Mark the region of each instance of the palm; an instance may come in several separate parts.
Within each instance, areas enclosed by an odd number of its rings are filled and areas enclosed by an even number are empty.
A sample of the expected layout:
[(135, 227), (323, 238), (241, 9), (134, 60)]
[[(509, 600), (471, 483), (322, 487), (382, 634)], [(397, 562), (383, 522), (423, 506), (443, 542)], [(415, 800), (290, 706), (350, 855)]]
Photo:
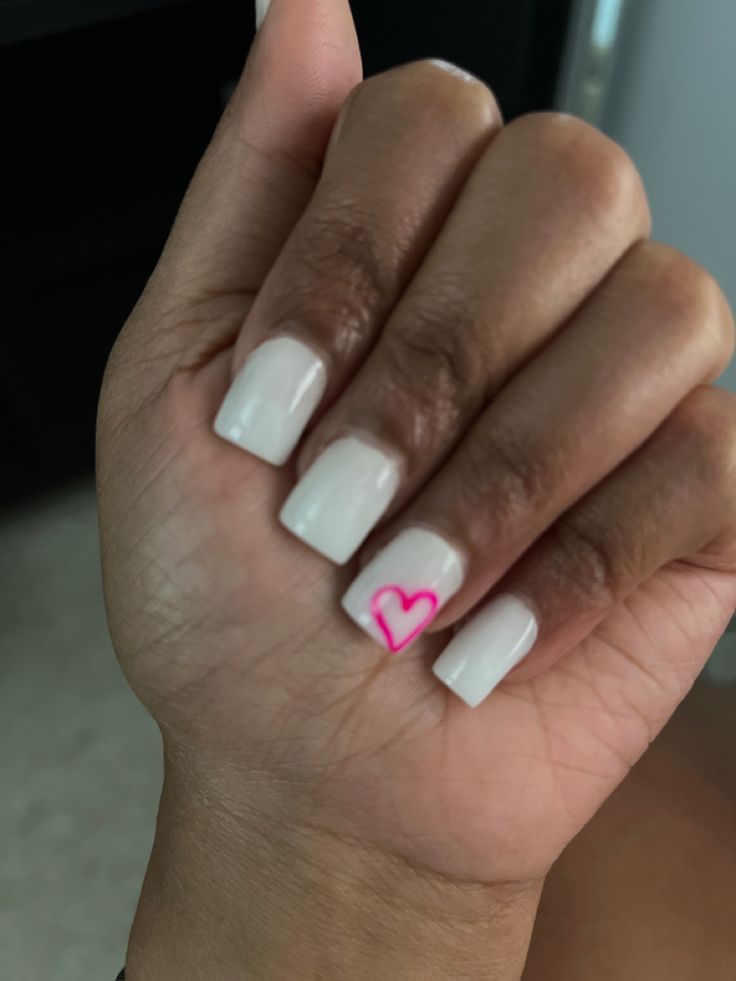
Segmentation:
[(427, 637), (403, 656), (388, 656), (358, 632), (339, 609), (338, 599), (351, 578), (289, 537), (274, 518), (294, 480), (215, 438), (211, 425), (228, 384), (232, 349), (253, 299), (314, 189), (320, 161), (338, 111), (362, 72), (348, 4), (342, 0), (274, 5), (224, 120), (193, 183), (163, 261), (112, 361), (102, 405), (99, 459), (101, 526), (110, 623), (118, 654), (136, 691), (163, 727), (170, 748), (177, 740), (212, 764), (204, 773), (232, 765), (232, 784), (271, 777), (312, 822), (399, 852), (415, 863), (466, 879), (512, 881), (544, 874), (561, 848), (604, 800), (670, 714), (722, 629), (736, 600), (736, 576), (679, 564), (662, 571), (622, 605), (575, 651), (532, 681), (504, 684), (476, 711), (470, 711), (433, 678), (428, 665), (445, 638)]
[(618, 782), (674, 708), (721, 629), (736, 586), (733, 576), (679, 565), (659, 572), (563, 661), (531, 681), (504, 685), (479, 709), (471, 712), (433, 679), (428, 665), (444, 638), (427, 638), (407, 655), (392, 658), (360, 635), (339, 610), (337, 599), (350, 577), (291, 539), (275, 522), (275, 513), (293, 478), (288, 471), (276, 471), (215, 439), (210, 424), (229, 366), (222, 356), (205, 369), (176, 376), (151, 411), (120, 420), (119, 438), (101, 443), (101, 503), (107, 591), (116, 646), (133, 685), (172, 739), (188, 739), (204, 754), (237, 764), (238, 772), (266, 771), (308, 797), (330, 830), (367, 839), (441, 872), (491, 881), (517, 880), (542, 873)]

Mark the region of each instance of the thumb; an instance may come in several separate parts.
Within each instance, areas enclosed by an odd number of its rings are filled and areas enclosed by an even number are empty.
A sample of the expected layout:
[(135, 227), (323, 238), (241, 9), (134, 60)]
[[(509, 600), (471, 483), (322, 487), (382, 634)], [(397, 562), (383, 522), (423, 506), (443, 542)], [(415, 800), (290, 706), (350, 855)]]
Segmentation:
[[(348, 0), (257, 0), (257, 16), (262, 22), (241, 78), (186, 195), (154, 280), (181, 298), (195, 300), (222, 294), (255, 294), (314, 190), (331, 131), (347, 95), (362, 78), (360, 52)], [(180, 350), (187, 340), (179, 335), (176, 345)]]
[(244, 76), (242, 90), (244, 101), (242, 111), (249, 127), (249, 139), (266, 152), (285, 153), (313, 170), (319, 167), (325, 147), (339, 111), (349, 92), (363, 78), (358, 42), (348, 0), (256, 0), (257, 22), (262, 22)]

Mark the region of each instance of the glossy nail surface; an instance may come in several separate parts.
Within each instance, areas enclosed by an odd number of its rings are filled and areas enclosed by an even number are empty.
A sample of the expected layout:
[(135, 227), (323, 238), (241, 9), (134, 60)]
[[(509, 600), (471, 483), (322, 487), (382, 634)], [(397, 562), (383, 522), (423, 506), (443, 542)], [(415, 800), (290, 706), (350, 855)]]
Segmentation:
[(354, 554), (390, 504), (399, 483), (398, 466), (389, 456), (368, 443), (354, 437), (348, 437), (336, 441), (328, 446), (305, 473), (288, 498), (280, 514), (280, 522), (298, 538), (336, 563), (343, 564)]
[(439, 535), (423, 528), (413, 527), (402, 531), (365, 566), (343, 597), (342, 606), (346, 613), (375, 640), (395, 654), (406, 649), (429, 625), (441, 608), (460, 587), (464, 576), (464, 560), (460, 553)]
[(448, 687), (472, 708), (478, 706), (502, 680), (532, 649), (538, 634), (538, 626), (535, 615), (526, 603), (516, 595), (504, 594), (494, 599), (478, 612), (469, 623), (460, 630), (433, 665), (433, 673)]
[(305, 428), (324, 393), (326, 385), (326, 370), (323, 362), (308, 346), (290, 337), (279, 337), (264, 343), (253, 352), (234, 381), (217, 416), (214, 429), (219, 436), (276, 466), (285, 463), (295, 448)]
[(270, 4), (270, 0), (256, 0), (256, 29), (260, 28), (267, 13)]

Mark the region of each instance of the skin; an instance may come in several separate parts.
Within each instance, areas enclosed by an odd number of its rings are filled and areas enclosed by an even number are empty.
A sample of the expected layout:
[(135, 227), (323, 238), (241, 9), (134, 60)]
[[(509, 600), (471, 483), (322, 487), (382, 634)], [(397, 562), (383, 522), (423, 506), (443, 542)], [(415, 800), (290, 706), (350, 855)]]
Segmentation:
[(736, 867), (736, 848), (732, 834), (736, 821), (736, 780), (730, 751), (736, 731), (736, 686), (716, 687), (701, 679), (642, 759), (553, 866), (545, 885), (522, 981), (588, 981), (591, 977), (605, 981), (689, 981), (702, 977), (714, 981), (730, 981), (736, 970), (733, 936), (736, 919), (732, 898)]
[[(581, 122), (547, 113), (503, 126), (492, 96), (482, 84), (442, 65), (422, 61), (361, 84), (357, 44), (344, 0), (274, 0), (241, 81), (187, 195), (166, 250), (111, 356), (100, 404), (98, 454), (103, 567), (111, 633), (126, 676), (163, 731), (166, 774), (156, 839), (130, 942), (129, 978), (180, 978), (520, 978), (542, 882), (560, 852), (617, 786), (687, 692), (736, 605), (736, 398), (708, 384), (725, 368), (735, 345), (732, 319), (717, 284), (688, 258), (648, 240), (649, 216), (639, 177), (621, 149)], [(468, 556), (467, 582), (427, 635), (400, 657), (388, 657), (346, 619), (337, 606), (359, 563), (337, 568), (288, 536), (275, 517), (297, 476), (325, 443), (347, 429), (365, 431), (399, 458), (404, 479), (393, 508), (367, 545), (362, 560), (407, 521), (422, 521), (448, 535)], [(286, 327), (319, 348), (329, 363), (330, 388), (296, 459), (276, 470), (216, 438), (211, 425), (233, 374), (263, 338)], [(475, 711), (467, 710), (428, 670), (456, 624), (491, 590), (524, 593), (540, 615), (540, 638), (534, 653)]]

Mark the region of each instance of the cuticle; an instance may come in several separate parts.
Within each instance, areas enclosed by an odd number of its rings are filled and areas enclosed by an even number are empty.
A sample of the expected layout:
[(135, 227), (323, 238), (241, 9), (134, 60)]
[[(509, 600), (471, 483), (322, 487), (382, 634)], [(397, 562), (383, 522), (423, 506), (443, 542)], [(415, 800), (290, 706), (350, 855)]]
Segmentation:
[(388, 458), (396, 467), (398, 477), (397, 494), (407, 475), (407, 464), (403, 453), (394, 446), (389, 445), (386, 441), (368, 429), (357, 425), (345, 424), (323, 445), (324, 450), (333, 443), (346, 438), (353, 438), (370, 446)]
[(420, 519), (415, 519), (404, 524), (398, 534), (411, 528), (419, 528), (435, 535), (443, 540), (460, 557), (462, 568), (462, 580), (460, 589), (466, 580), (470, 564), (470, 557), (467, 548), (459, 543), (455, 536), (447, 533), (428, 521), (424, 521)]
[(535, 600), (524, 589), (515, 587), (510, 589), (506, 589), (496, 594), (498, 596), (504, 595), (513, 597), (521, 601), (530, 611), (534, 617), (539, 630), (541, 622), (540, 610)]
[(324, 368), (328, 382), (334, 367), (332, 359), (321, 345), (313, 343), (312, 338), (308, 339), (298, 330), (290, 329), (287, 325), (268, 333), (258, 344), (254, 351), (263, 344), (271, 341), (286, 338), (297, 342), (308, 348), (321, 362)]

